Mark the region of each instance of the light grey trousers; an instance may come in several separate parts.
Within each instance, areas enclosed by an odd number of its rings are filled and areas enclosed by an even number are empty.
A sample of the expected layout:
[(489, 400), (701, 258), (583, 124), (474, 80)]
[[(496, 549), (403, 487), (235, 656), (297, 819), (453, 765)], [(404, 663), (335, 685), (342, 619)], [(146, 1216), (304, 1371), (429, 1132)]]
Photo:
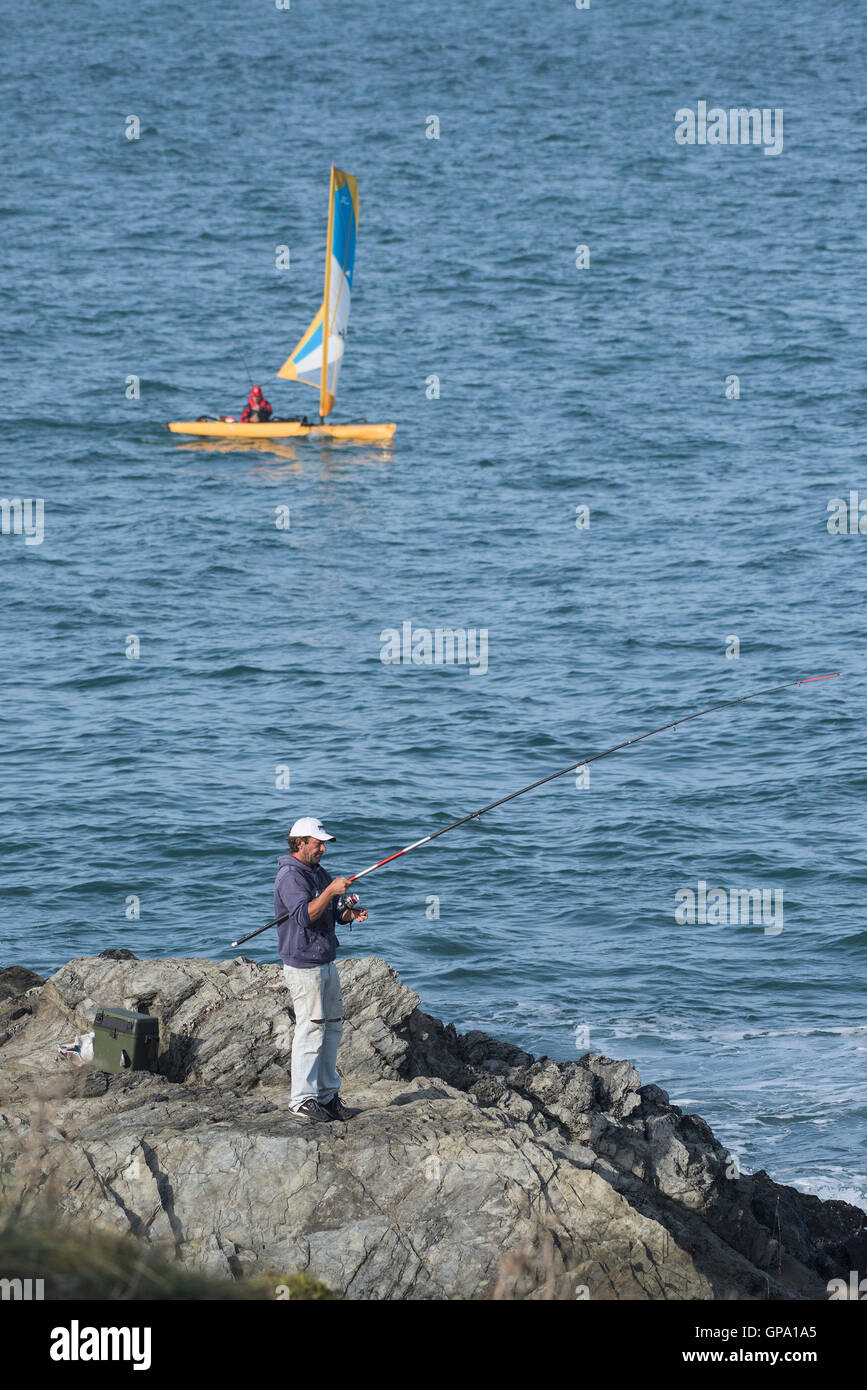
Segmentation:
[(295, 1016), (295, 1027), (291, 1063), (291, 1107), (296, 1110), (303, 1101), (311, 1098), (325, 1104), (339, 1092), (341, 1078), (337, 1070), (337, 1053), (343, 1030), (343, 999), (336, 963), (327, 965), (299, 968), (284, 964), (283, 971), (292, 999)]

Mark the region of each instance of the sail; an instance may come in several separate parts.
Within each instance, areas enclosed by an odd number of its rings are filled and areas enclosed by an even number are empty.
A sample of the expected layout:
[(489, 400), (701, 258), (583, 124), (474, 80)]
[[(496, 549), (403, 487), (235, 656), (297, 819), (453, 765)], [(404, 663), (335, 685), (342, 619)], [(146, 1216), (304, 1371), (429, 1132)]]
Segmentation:
[(306, 332), (277, 375), (318, 387), (320, 391), (320, 413), (324, 418), (334, 407), (349, 317), (358, 223), (358, 186), (354, 177), (332, 166), (331, 176), (324, 290), (323, 302)]

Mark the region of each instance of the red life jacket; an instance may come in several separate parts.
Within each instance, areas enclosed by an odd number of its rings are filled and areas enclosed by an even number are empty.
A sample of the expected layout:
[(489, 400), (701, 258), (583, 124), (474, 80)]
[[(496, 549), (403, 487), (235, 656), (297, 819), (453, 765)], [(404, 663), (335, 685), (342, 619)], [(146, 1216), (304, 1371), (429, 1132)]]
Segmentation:
[(271, 405), (265, 400), (260, 387), (254, 386), (249, 394), (247, 404), (241, 414), (240, 418), (242, 422), (250, 421), (254, 415), (260, 421), (267, 421), (272, 416), (273, 412)]

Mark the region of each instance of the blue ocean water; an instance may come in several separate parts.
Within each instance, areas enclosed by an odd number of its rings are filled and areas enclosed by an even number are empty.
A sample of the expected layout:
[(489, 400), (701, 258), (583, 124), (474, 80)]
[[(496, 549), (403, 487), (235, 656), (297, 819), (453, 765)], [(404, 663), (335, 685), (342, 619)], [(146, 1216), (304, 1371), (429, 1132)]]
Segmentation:
[[(292, 819), (313, 812), (339, 836), (325, 863), (348, 873), (527, 782), (694, 709), (806, 676), (841, 670), (845, 678), (796, 688), (683, 725), (591, 767), (588, 786), (567, 776), (420, 850), (364, 882), (370, 923), (343, 937), (343, 953), (384, 955), (434, 1014), (563, 1060), (590, 1049), (622, 1057), (707, 1120), (743, 1165), (811, 1191), (867, 1204), (864, 974), (867, 959), (863, 599), (867, 534), (829, 533), (831, 499), (866, 498), (864, 19), (855, 0), (734, 0), (728, 6), (535, 4), (239, 3), (208, 7), (78, 1), (5, 13), (1, 495), (44, 500), (44, 539), (2, 534), (2, 961), (51, 972), (72, 957), (124, 945), (142, 956), (231, 957), (230, 942), (269, 918), (275, 862)], [(280, 414), (316, 410), (315, 393), (273, 377), (320, 304), (329, 163), (358, 176), (361, 228), (338, 416), (398, 421), (393, 446), (215, 444), (168, 435), (165, 421), (240, 410), (253, 372)], [(697, 105), (783, 109), (783, 148), (676, 143), (676, 110)], [(485, 629), (488, 667), (383, 663), (383, 631)], [(676, 895), (699, 885), (782, 893), (782, 931), (758, 922), (678, 923)], [(241, 948), (260, 962), (276, 959), (273, 931)]]

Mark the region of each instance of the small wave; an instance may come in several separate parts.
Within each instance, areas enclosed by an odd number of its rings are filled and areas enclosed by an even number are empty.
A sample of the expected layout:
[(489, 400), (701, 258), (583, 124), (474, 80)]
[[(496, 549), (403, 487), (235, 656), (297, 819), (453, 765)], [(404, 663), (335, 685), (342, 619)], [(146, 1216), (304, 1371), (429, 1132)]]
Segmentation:
[(837, 1173), (811, 1176), (807, 1178), (794, 1177), (789, 1180), (792, 1186), (804, 1193), (817, 1196), (824, 1201), (830, 1200), (843, 1202), (867, 1211), (867, 1175), (846, 1175)]

